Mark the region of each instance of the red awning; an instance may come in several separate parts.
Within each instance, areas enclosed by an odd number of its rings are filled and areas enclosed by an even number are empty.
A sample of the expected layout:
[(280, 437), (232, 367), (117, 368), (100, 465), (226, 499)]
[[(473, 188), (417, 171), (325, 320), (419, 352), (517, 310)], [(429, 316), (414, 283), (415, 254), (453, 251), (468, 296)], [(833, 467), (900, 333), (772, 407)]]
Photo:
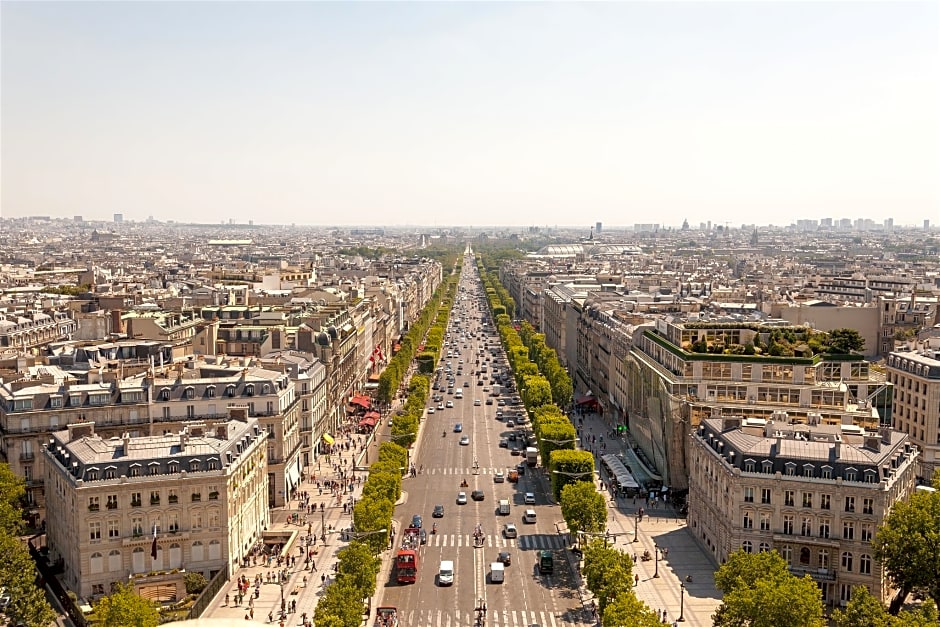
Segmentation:
[(376, 422), (376, 418), (368, 416), (360, 420), (358, 423), (359, 426), (375, 426)]
[(371, 407), (371, 402), (369, 397), (361, 395), (356, 395), (350, 400), (350, 404), (357, 405), (367, 409)]
[(379, 419), (381, 416), (378, 412), (372, 411), (366, 413), (364, 417), (367, 418)]
[(584, 405), (591, 404), (595, 405), (599, 404), (599, 403), (596, 397), (588, 395), (589, 396), (581, 396), (576, 399), (576, 404), (580, 405)]

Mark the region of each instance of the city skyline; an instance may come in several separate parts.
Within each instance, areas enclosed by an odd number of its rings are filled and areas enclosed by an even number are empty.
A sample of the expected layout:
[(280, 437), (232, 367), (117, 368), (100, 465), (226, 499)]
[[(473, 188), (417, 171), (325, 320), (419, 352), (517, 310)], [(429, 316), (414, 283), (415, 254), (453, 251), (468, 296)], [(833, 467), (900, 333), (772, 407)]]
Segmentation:
[(1, 28), (0, 217), (43, 215), (109, 220), (118, 212), (128, 220), (159, 219), (185, 222), (328, 225), (622, 225), (649, 223), (786, 224), (805, 219), (853, 217), (917, 226), (940, 219), (940, 161), (938, 11), (935, 3), (632, 3), (608, 4), (50, 3), (3, 2)]

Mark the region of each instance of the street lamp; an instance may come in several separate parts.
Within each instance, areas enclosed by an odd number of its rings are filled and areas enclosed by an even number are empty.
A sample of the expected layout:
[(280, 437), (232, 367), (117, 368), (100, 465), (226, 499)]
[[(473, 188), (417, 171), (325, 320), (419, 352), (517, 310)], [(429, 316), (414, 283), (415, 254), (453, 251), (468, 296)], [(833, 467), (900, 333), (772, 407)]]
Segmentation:
[(660, 548), (654, 544), (655, 560), (655, 569), (653, 577), (658, 578), (659, 577), (658, 570), (658, 565), (660, 553)]
[(677, 620), (679, 622), (685, 622), (684, 615), (684, 598), (685, 588), (684, 583), (680, 583), (680, 614)]
[(638, 542), (638, 525), (640, 520), (640, 516), (639, 512), (636, 512), (635, 517), (635, 525), (633, 543)]

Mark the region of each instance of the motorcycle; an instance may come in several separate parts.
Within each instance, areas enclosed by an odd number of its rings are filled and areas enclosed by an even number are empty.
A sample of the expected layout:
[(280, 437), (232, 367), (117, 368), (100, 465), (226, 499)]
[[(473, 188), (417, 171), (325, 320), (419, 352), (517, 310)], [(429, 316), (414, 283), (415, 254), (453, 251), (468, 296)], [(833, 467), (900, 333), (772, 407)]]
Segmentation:
[(468, 487), (469, 483), (465, 480), (463, 480), (460, 485), (460, 487), (464, 488)]
[(446, 430), (442, 432), (442, 437), (445, 437), (446, 439)]

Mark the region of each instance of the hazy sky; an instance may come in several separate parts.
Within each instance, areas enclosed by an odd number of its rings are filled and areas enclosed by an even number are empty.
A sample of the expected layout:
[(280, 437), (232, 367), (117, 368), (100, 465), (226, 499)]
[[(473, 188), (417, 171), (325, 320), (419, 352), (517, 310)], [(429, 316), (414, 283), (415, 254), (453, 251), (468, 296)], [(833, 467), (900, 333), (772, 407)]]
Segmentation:
[(937, 2), (353, 3), (135, 2), (3, 2), (0, 7), (0, 211), (4, 216), (39, 215), (142, 219), (318, 224), (557, 225), (711, 222), (788, 224), (799, 218), (864, 217), (904, 224), (940, 221), (940, 19)]

